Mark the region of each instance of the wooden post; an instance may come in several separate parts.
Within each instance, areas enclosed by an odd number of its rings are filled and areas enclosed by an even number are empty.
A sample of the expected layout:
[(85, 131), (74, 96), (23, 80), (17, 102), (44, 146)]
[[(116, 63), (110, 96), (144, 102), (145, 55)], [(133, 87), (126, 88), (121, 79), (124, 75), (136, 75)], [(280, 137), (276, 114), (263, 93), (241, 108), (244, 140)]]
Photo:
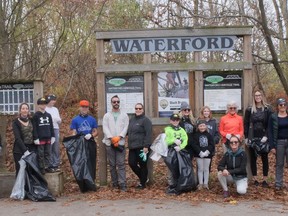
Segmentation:
[[(252, 97), (253, 83), (254, 85), (253, 80), (252, 68), (250, 69), (244, 69), (243, 72), (243, 81), (244, 79), (243, 86), (243, 106), (242, 104), (243, 111), (243, 115), (244, 113), (246, 108), (248, 107), (252, 100), (253, 96)], [(245, 36), (244, 35), (243, 54), (243, 60), (252, 63), (253, 59), (252, 60), (252, 55), (251, 36), (249, 35)], [(245, 150), (248, 157), (247, 158), (247, 164), (246, 171), (247, 169), (248, 178), (251, 179), (252, 177), (251, 167), (250, 164), (251, 164), (249, 154), (248, 149), (245, 145)]]
[[(96, 72), (97, 79), (97, 83), (94, 83), (97, 85), (98, 111), (98, 121), (100, 126), (98, 129), (98, 134), (97, 141), (99, 152), (97, 155), (98, 156), (99, 174), (99, 179), (100, 185), (107, 185), (107, 162), (106, 149), (105, 145), (102, 141), (103, 137), (103, 130), (102, 123), (103, 117), (105, 113), (105, 106), (106, 102), (105, 97), (105, 73)], [(101, 66), (105, 64), (104, 49), (104, 41), (102, 40), (97, 40), (96, 45), (97, 57), (96, 55), (97, 63), (97, 67)]]
[[(204, 98), (203, 93), (204, 95), (203, 82), (203, 71), (195, 71), (194, 74), (195, 72), (194, 78), (195, 76), (194, 85), (194, 90), (195, 94), (194, 101), (195, 106), (194, 109), (194, 116), (199, 116), (199, 114), (200, 110), (204, 103)], [(195, 62), (201, 62), (201, 58), (202, 56), (201, 52), (195, 52), (194, 57)]]

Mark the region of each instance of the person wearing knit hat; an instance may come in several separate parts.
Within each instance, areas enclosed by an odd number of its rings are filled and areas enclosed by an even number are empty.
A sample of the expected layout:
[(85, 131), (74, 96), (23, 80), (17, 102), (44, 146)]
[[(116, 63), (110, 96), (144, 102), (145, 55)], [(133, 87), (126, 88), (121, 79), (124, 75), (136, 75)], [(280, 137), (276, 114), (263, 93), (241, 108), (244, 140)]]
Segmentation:
[(56, 170), (56, 172), (60, 171), (60, 153), (59, 134), (59, 127), (61, 123), (62, 120), (61, 119), (58, 108), (55, 107), (55, 105), (57, 97), (53, 94), (49, 94), (46, 98), (47, 102), (48, 102), (46, 107), (45, 109), (52, 117), (54, 131), (55, 137), (55, 141), (53, 145), (51, 145), (51, 165), (55, 172)]
[(192, 135), (196, 130), (196, 124), (190, 105), (186, 102), (185, 101), (181, 103), (180, 108), (180, 114), (179, 112), (180, 121), (179, 125), (186, 131), (188, 138), (188, 143), (185, 149), (189, 152), (191, 159), (193, 158), (191, 143)]

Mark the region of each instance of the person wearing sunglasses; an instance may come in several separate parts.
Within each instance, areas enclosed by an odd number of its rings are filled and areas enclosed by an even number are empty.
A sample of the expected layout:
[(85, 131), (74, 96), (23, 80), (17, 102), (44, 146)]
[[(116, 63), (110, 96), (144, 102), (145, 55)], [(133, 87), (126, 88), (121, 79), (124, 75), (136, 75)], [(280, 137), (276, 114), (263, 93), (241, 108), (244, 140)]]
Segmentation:
[(238, 194), (246, 194), (248, 186), (248, 182), (246, 170), (247, 161), (247, 157), (245, 152), (243, 148), (241, 146), (240, 148), (241, 141), (238, 137), (238, 136), (232, 134), (229, 141), (229, 146), (230, 146), (227, 151), (219, 162), (218, 165), (218, 172), (217, 176), (220, 183), (223, 189), (223, 194), (224, 198), (226, 198), (230, 196), (228, 188), (228, 183), (235, 183), (236, 185), (236, 189)]
[(116, 95), (111, 98), (112, 111), (106, 113), (103, 118), (103, 129), (104, 137), (102, 141), (106, 146), (107, 157), (109, 164), (112, 183), (112, 188), (116, 189), (120, 188), (121, 191), (126, 192), (127, 191), (126, 180), (125, 157), (126, 153), (125, 148), (125, 138), (127, 133), (129, 121), (128, 115), (120, 110), (120, 98)]
[(278, 193), (282, 193), (283, 186), (284, 164), (285, 160), (285, 156), (287, 156), (288, 152), (288, 122), (287, 103), (285, 98), (278, 98), (276, 102), (277, 104), (277, 111), (270, 115), (268, 126), (269, 130), (269, 142), (272, 154), (276, 154), (276, 167), (275, 188), (275, 192)]
[(147, 166), (148, 156), (149, 149), (152, 142), (152, 124), (149, 118), (145, 116), (144, 111), (144, 105), (141, 103), (137, 103), (135, 106), (135, 115), (130, 119), (128, 129), (128, 144), (129, 152), (128, 161), (129, 165), (132, 170), (137, 176), (141, 182), (136, 186), (136, 189), (142, 189), (146, 188), (146, 183), (148, 179), (148, 170)]
[[(193, 134), (196, 130), (196, 125), (194, 117), (191, 109), (188, 103), (186, 102), (182, 102), (180, 107), (181, 111), (179, 114), (180, 120), (179, 125), (186, 131), (188, 138), (188, 143), (185, 149), (189, 152), (191, 159), (193, 158), (192, 147), (192, 136)], [(189, 141), (190, 139), (190, 143)]]
[(243, 121), (242, 117), (237, 114), (238, 110), (238, 106), (237, 106), (236, 102), (232, 101), (227, 104), (227, 106), (226, 115), (222, 116), (220, 120), (219, 127), (219, 131), (222, 137), (222, 139), (221, 139), (223, 144), (224, 152), (225, 153), (229, 147), (229, 142), (232, 134), (236, 135), (240, 140), (242, 139), (244, 132)]
[[(244, 124), (244, 128), (245, 142), (248, 147), (249, 156), (250, 160), (250, 165), (253, 177), (254, 185), (258, 187), (259, 183), (257, 177), (257, 158), (258, 154), (255, 150), (251, 145), (252, 141), (258, 140), (262, 143), (266, 143), (268, 140), (268, 121), (272, 111), (269, 105), (267, 104), (262, 91), (256, 89), (253, 93), (253, 97), (252, 106), (249, 106), (245, 111)], [(269, 168), (268, 153), (265, 152), (260, 155), (262, 163), (263, 171), (263, 176), (262, 187), (268, 187), (267, 179)]]

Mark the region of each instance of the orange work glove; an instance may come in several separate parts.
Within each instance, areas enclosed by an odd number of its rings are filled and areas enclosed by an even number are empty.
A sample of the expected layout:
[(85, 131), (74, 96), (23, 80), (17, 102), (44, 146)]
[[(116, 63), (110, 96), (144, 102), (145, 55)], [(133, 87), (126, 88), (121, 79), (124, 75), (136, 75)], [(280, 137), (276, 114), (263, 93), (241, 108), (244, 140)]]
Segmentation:
[(118, 136), (113, 137), (111, 139), (111, 143), (115, 146), (113, 147), (118, 147), (120, 139), (120, 137)]

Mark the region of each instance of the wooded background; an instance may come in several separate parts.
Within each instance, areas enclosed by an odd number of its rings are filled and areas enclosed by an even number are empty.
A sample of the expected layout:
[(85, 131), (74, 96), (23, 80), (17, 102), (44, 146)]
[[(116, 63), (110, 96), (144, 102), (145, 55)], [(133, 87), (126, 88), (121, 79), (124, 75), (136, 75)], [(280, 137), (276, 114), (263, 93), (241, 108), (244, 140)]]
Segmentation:
[[(263, 88), (271, 104), (278, 95), (286, 95), (288, 91), (287, 74), (288, 55), (287, 51), (288, 11), (287, 6), (288, 0), (108, 0), (0, 0), (0, 80), (23, 79), (43, 79), (46, 94), (52, 92), (58, 96), (58, 106), (60, 110), (69, 108), (81, 98), (85, 98), (97, 102), (96, 90), (97, 84), (95, 72), (96, 64), (96, 45), (95, 30), (127, 29), (194, 27), (208, 26), (253, 25), (252, 46), (254, 65), (254, 70), (257, 74), (259, 87)], [(243, 53), (235, 47), (236, 51), (232, 56), (218, 52), (203, 52), (203, 61), (235, 61)], [(184, 53), (170, 54), (156, 53), (152, 57), (159, 62), (184, 62), (194, 54)], [(137, 55), (126, 55), (122, 59), (110, 53), (108, 61), (117, 63), (117, 61), (138, 63)]]

